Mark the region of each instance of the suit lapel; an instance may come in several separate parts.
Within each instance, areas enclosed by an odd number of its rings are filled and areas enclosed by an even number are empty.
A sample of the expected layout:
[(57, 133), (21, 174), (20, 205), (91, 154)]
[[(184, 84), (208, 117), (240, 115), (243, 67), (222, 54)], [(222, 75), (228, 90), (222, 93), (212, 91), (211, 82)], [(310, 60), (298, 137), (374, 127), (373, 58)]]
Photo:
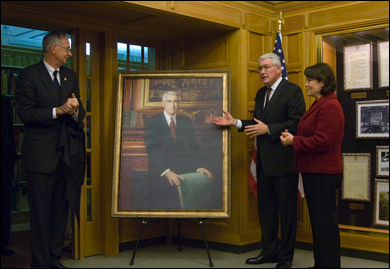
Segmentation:
[(51, 94), (58, 104), (60, 104), (60, 93), (57, 92), (54, 88), (53, 80), (52, 79), (50, 75), (43, 62), (42, 60), (38, 65), (38, 69), (40, 74), (40, 78), (50, 94)]
[[(165, 136), (166, 138), (170, 138), (171, 139), (171, 143), (173, 143), (173, 138), (171, 132), (171, 131), (168, 124), (167, 125), (167, 121), (165, 117), (164, 112), (163, 112), (161, 113), (160, 114), (160, 120), (159, 118), (158, 122), (160, 126), (159, 130), (161, 130), (161, 133), (166, 135)], [(177, 129), (176, 130), (177, 132)]]
[(258, 99), (256, 101), (256, 106), (255, 111), (256, 109), (256, 113), (255, 117), (259, 120), (263, 120), (264, 116), (264, 102), (266, 94), (266, 91), (267, 87), (263, 87), (258, 91), (260, 91)]
[(60, 71), (60, 77), (61, 83), (60, 81), (61, 87), (61, 104), (66, 103), (64, 102), (68, 99), (67, 98), (71, 97), (71, 94), (69, 94), (69, 84), (68, 79), (65, 73), (66, 73), (62, 67), (61, 66), (59, 73)]
[[(271, 99), (270, 100), (267, 105), (266, 109), (264, 111), (264, 117), (266, 117), (272, 106), (276, 103), (278, 98), (281, 94), (283, 92), (286, 82), (283, 78), (282, 80), (275, 91), (274, 92)], [(264, 100), (264, 98), (266, 97), (263, 97), (263, 102)], [(263, 95), (265, 96), (265, 94)], [(263, 103), (264, 105), (264, 102)]]

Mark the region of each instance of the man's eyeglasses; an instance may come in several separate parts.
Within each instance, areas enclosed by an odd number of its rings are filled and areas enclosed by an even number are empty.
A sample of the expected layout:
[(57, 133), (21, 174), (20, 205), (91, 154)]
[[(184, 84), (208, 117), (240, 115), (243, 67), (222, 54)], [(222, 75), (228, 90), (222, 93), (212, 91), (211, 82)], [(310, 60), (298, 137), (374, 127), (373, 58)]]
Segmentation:
[(71, 53), (71, 49), (67, 47), (62, 46), (58, 44), (55, 45), (59, 47), (60, 47), (66, 50), (68, 54), (70, 51)]
[(270, 65), (272, 66), (268, 65), (263, 65), (265, 66), (258, 66), (257, 71), (260, 72), (263, 70), (266, 72), (267, 72), (274, 66)]

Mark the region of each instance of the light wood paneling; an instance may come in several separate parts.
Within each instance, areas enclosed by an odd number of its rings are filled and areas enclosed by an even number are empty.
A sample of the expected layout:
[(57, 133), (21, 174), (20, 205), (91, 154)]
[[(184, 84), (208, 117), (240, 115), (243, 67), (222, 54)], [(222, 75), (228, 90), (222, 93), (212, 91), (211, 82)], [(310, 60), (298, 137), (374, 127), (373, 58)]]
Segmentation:
[(302, 34), (290, 34), (292, 35), (283, 36), (283, 40), (282, 42), (283, 44), (285, 60), (286, 60), (287, 69), (288, 73), (292, 67), (301, 67), (302, 65)]
[(288, 34), (297, 32), (301, 32), (304, 28), (305, 22), (305, 16), (303, 15), (296, 15), (298, 16), (286, 17), (285, 20), (286, 29), (283, 31), (281, 32), (284, 34)]
[(250, 14), (246, 14), (245, 27), (246, 27), (252, 31), (255, 32), (262, 34), (269, 34), (271, 33), (270, 24), (270, 18), (267, 18), (253, 14), (249, 13)]
[(257, 68), (258, 60), (261, 55), (262, 55), (264, 40), (264, 35), (258, 34), (253, 32), (249, 32), (248, 37), (249, 35), (249, 40), (248, 45), (249, 43), (248, 51), (249, 55), (249, 59), (248, 59), (250, 63), (255, 65), (254, 68), (255, 69)]
[(200, 36), (197, 38), (185, 40), (184, 45), (185, 54), (184, 55), (184, 67), (188, 69), (189, 67), (194, 66), (199, 66), (199, 64), (223, 63), (227, 64), (227, 52), (228, 48), (226, 38), (226, 34), (221, 34), (210, 36)]
[(327, 28), (331, 26), (337, 25), (338, 26), (346, 24), (356, 23), (358, 21), (363, 21), (376, 20), (379, 18), (384, 18), (389, 17), (389, 2), (387, 1), (364, 2), (366, 3), (361, 2), (354, 5), (347, 6), (342, 8), (336, 7), (330, 10), (326, 10), (317, 12), (313, 12), (309, 13), (308, 22), (310, 28), (316, 28), (323, 27)]

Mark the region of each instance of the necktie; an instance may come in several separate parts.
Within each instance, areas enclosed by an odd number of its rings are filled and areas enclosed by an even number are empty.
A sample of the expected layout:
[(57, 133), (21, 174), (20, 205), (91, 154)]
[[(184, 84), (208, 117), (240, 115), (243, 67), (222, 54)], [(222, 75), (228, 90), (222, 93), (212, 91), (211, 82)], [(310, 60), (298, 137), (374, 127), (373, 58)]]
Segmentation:
[(53, 73), (54, 79), (54, 83), (55, 87), (59, 92), (61, 89), (61, 87), (58, 81), (57, 76), (58, 70), (55, 70)]
[(264, 108), (265, 109), (269, 101), (270, 97), (270, 93), (272, 89), (273, 88), (269, 87), (267, 88), (266, 101)]
[(174, 142), (176, 142), (176, 129), (175, 124), (172, 116), (171, 118), (170, 125), (169, 125), (172, 135)]

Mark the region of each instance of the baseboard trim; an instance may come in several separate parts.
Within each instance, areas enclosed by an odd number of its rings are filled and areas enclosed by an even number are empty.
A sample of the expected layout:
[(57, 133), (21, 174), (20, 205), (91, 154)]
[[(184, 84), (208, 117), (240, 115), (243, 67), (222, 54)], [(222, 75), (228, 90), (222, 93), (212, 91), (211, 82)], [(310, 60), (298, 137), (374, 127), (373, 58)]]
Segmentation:
[[(258, 250), (260, 254), (260, 242), (240, 246), (236, 245), (220, 243), (212, 242), (207, 242), (209, 249), (237, 254), (241, 254), (257, 250)], [(341, 251), (341, 255), (344, 256), (364, 259), (389, 263), (389, 255), (380, 253), (342, 248)], [(140, 240), (139, 248), (142, 248), (162, 244), (166, 244), (166, 236)], [(204, 241), (184, 238), (181, 238), (181, 245), (184, 247), (205, 248), (205, 244)], [(136, 241), (132, 241), (128, 242), (124, 242), (119, 244), (119, 250), (120, 252), (134, 249), (136, 245)], [(313, 247), (311, 243), (296, 242), (296, 248), (299, 249), (312, 251)], [(172, 243), (178, 245), (178, 237), (172, 237)]]

